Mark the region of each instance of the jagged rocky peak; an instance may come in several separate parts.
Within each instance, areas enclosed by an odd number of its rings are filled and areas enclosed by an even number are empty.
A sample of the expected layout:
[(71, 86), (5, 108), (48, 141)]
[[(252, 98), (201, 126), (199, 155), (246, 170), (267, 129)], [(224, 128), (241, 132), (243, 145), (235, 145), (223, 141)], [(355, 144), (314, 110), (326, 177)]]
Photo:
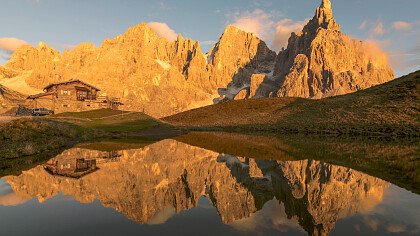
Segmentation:
[[(248, 52), (251, 57), (256, 55), (259, 59), (263, 59), (266, 57), (272, 57), (276, 55), (276, 53), (269, 49), (265, 42), (258, 37), (258, 36), (251, 32), (247, 32), (240, 29), (232, 25), (228, 25), (222, 35), (221, 35), (219, 43), (219, 47), (220, 49), (220, 44), (224, 45), (222, 46), (233, 47), (233, 51), (239, 48), (240, 50), (247, 51), (249, 46), (251, 46)], [(243, 45), (243, 47), (240, 46)]]
[(318, 8), (317, 9), (315, 18), (319, 21), (318, 22), (319, 26), (323, 28), (330, 29), (340, 30), (339, 26), (336, 22), (333, 16), (333, 12), (332, 7), (330, 0), (323, 0), (320, 7)]
[(46, 64), (51, 64), (59, 59), (60, 53), (43, 42), (39, 42), (38, 46), (36, 48), (31, 45), (24, 45), (17, 49), (13, 54), (11, 58), (5, 66), (5, 67), (17, 70), (32, 70), (36, 68), (42, 68), (49, 66)]
[(96, 48), (95, 44), (88, 42), (84, 42), (86, 43), (82, 43), (76, 46), (75, 46), (73, 50), (76, 51), (86, 51), (95, 50)]
[(280, 52), (277, 58), (274, 75), (276, 83), (278, 87), (277, 95), (281, 97), (291, 97), (320, 98), (350, 93), (392, 80), (394, 76), (392, 69), (388, 65), (386, 55), (382, 50), (367, 43), (356, 40), (351, 38), (340, 31), (340, 27), (334, 18), (330, 0), (323, 0), (315, 15), (303, 29), (299, 34), (292, 34), (289, 40), (287, 49)]
[(251, 76), (254, 74), (265, 73), (269, 73), (273, 70), (276, 53), (268, 48), (265, 42), (252, 33), (246, 32), (234, 26), (227, 26), (224, 32), (221, 36), (217, 44), (213, 47), (208, 56), (207, 60), (209, 64), (208, 69), (210, 72), (210, 80), (215, 83), (219, 91), (220, 99), (227, 98), (228, 101), (234, 98), (239, 91), (245, 87), (249, 87), (251, 82)]
[(129, 37), (131, 36), (136, 37), (142, 36), (147, 37), (157, 37), (157, 33), (145, 23), (140, 23), (140, 24), (130, 27), (124, 34), (124, 36)]
[(340, 31), (340, 27), (339, 25), (335, 20), (333, 14), (332, 5), (330, 1), (331, 0), (323, 0), (321, 4), (316, 10), (315, 16), (310, 20), (308, 24), (304, 27), (303, 32), (306, 32), (312, 35), (317, 33), (318, 29), (320, 28), (328, 30), (336, 31)]

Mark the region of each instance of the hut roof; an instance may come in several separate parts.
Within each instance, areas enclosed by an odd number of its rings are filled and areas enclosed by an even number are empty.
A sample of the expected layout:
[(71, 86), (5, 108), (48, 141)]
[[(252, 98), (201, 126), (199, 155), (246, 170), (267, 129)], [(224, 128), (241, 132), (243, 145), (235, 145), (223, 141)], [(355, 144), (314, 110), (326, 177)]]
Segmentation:
[(44, 88), (44, 90), (48, 90), (50, 88), (54, 86), (65, 84), (74, 83), (80, 83), (97, 90), (98, 91), (100, 91), (100, 89), (92, 85), (80, 80), (69, 80), (69, 81), (54, 83), (52, 83), (48, 85)]
[(34, 99), (46, 96), (53, 94), (55, 93), (53, 92), (45, 92), (47, 93), (43, 93), (32, 95), (26, 98), (29, 99)]

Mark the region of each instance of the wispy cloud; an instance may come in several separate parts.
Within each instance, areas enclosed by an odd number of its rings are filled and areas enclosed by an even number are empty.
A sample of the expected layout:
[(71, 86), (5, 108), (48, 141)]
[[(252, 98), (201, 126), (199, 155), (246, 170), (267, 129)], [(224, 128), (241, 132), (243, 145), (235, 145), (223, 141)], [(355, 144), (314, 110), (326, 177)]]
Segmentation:
[(307, 23), (308, 23), (309, 19), (307, 19), (303, 21), (294, 21), (290, 19), (285, 19), (278, 21), (276, 24), (276, 28), (273, 41), (272, 43), (272, 47), (275, 51), (279, 51), (281, 48), (286, 47), (288, 43), (288, 39), (289, 39), (292, 32), (300, 32)]
[(155, 31), (158, 35), (159, 36), (165, 38), (169, 41), (175, 41), (177, 38), (177, 33), (172, 29), (165, 23), (159, 22), (150, 22), (146, 24)]
[(403, 21), (396, 21), (392, 23), (392, 28), (395, 30), (410, 30), (412, 28), (413, 24), (409, 22)]
[(282, 18), (282, 14), (276, 11), (268, 12), (258, 8), (252, 11), (247, 11), (241, 12), (237, 11), (226, 15), (228, 19), (228, 23), (237, 27), (245, 31), (254, 33), (260, 38), (270, 44), (273, 50), (278, 51), (283, 47), (287, 46), (288, 39), (292, 32), (297, 32), (301, 31), (303, 27), (307, 22), (307, 20), (301, 21), (295, 21), (291, 19), (287, 18)]
[(269, 38), (269, 37), (272, 32), (275, 25), (275, 19), (278, 13), (274, 12), (266, 12), (261, 9), (255, 9), (254, 11), (236, 12), (228, 14), (227, 17), (234, 21), (230, 23), (230, 24), (235, 26), (245, 31), (255, 33), (259, 37), (265, 40)]
[(200, 44), (206, 46), (212, 45), (216, 44), (216, 41), (212, 40), (209, 40), (205, 41), (201, 41)]
[(12, 52), (13, 52), (20, 47), (24, 45), (29, 44), (25, 41), (20, 39), (14, 38), (9, 38), (5, 37), (7, 38), (0, 38), (0, 49), (5, 51)]
[(14, 38), (0, 38), (0, 58), (7, 61), (8, 60), (9, 60), (13, 52), (20, 47), (24, 45), (29, 44), (25, 41), (20, 39)]
[(59, 45), (65, 50), (74, 50), (77, 46), (78, 45), (72, 44), (61, 44), (63, 45)]
[(383, 20), (379, 19), (375, 22), (368, 20), (364, 20), (358, 27), (359, 30), (365, 30), (369, 29), (369, 33), (370, 37), (381, 36), (385, 34), (386, 33), (391, 33), (395, 31), (407, 31), (411, 30), (420, 26), (420, 20), (410, 22), (406, 21), (395, 21), (390, 24), (391, 25), (386, 25), (381, 21)]
[(384, 24), (383, 24), (382, 20), (378, 20), (378, 21), (373, 27), (370, 32), (370, 34), (372, 37), (377, 36), (382, 36), (385, 32)]
[(368, 24), (368, 20), (364, 20), (358, 27), (359, 30), (363, 30), (366, 29), (366, 28)]
[(393, 50), (389, 52), (389, 54), (390, 62), (394, 69), (398, 70), (399, 71), (411, 71), (420, 69), (420, 42), (417, 42), (417, 43), (413, 45), (406, 50)]

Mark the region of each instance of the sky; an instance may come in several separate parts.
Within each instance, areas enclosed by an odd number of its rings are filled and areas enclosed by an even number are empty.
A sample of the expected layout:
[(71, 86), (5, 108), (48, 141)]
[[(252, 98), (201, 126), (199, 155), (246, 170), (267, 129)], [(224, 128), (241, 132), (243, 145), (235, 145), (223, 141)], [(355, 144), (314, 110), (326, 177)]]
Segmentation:
[[(124, 32), (130, 27), (145, 21), (162, 36), (172, 41), (176, 34), (181, 34), (185, 37), (200, 41), (204, 52), (208, 50), (218, 39), (226, 26), (232, 24), (247, 31), (253, 32), (266, 41), (269, 47), (277, 52), (286, 45), (291, 32), (300, 30), (309, 18), (313, 18), (316, 7), (320, 5), (321, 0), (213, 0), (209, 1), (189, 0), (79, 0), (0, 0), (0, 7), (3, 16), (0, 21), (0, 64), (4, 64), (16, 48), (27, 43), (36, 46), (40, 40), (60, 51), (71, 48), (82, 42), (92, 42), (98, 47), (106, 38), (112, 38)], [(418, 12), (420, 8), (420, 0), (331, 0), (335, 18), (340, 25), (343, 32), (355, 38), (374, 42), (387, 52), (390, 64), (398, 76), (420, 69), (420, 16)]]

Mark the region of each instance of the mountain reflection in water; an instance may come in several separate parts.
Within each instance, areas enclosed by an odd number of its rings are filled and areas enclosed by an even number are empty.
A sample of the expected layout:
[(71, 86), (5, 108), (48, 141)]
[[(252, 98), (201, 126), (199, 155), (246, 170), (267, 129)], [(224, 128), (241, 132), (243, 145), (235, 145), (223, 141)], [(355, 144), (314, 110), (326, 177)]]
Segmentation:
[[(280, 232), (297, 234), (324, 235), (335, 233), (342, 235), (349, 231), (340, 231), (350, 225), (345, 223), (341, 228), (336, 227), (337, 222), (349, 220), (355, 233), (363, 228), (383, 234), (395, 232), (411, 234), (419, 233), (419, 216), (409, 214), (411, 219), (389, 219), (384, 210), (384, 196), (397, 192), (403, 192), (413, 198), (416, 203), (420, 203), (418, 196), (407, 192), (382, 180), (351, 169), (313, 160), (294, 160), (286, 154), (279, 160), (245, 158), (216, 152), (168, 139), (137, 149), (114, 151), (101, 151), (78, 147), (67, 150), (44, 165), (25, 171), (20, 176), (8, 176), (0, 189), (0, 217), (6, 217), (1, 213), (4, 209), (11, 211), (20, 205), (45, 203), (60, 196), (70, 196), (79, 203), (94, 204), (97, 200), (103, 206), (122, 213), (129, 219), (137, 224), (160, 227), (181, 213), (187, 214), (199, 206), (208, 205), (208, 209), (216, 209), (222, 224), (229, 227), (229, 231), (220, 234), (274, 234)], [(39, 203), (31, 202), (35, 197)], [(216, 232), (203, 232), (210, 235)]]

